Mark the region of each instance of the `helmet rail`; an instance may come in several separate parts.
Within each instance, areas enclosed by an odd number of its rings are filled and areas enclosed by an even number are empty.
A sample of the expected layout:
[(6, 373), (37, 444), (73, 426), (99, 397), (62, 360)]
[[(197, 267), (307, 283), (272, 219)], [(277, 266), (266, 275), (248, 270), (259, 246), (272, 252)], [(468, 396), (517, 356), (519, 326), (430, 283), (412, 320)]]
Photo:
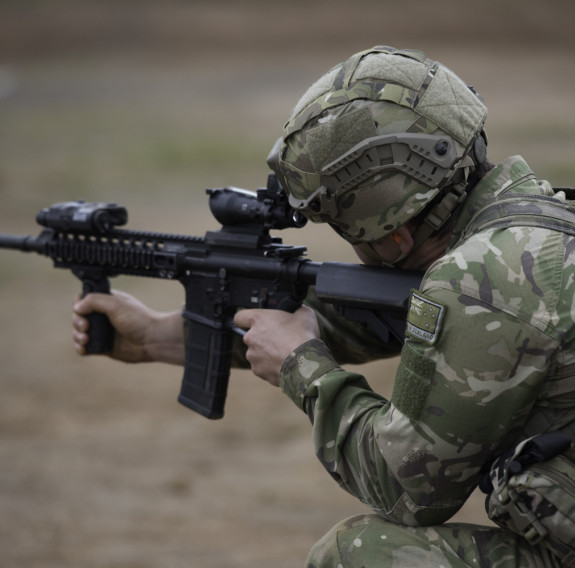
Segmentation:
[(452, 176), (454, 165), (459, 159), (450, 137), (443, 135), (432, 135), (416, 133), (401, 133), (372, 137), (362, 141), (333, 161), (322, 168), (320, 178), (321, 185), (305, 199), (299, 199), (290, 194), (289, 202), (292, 207), (307, 216), (327, 214), (333, 217), (337, 214), (336, 198), (376, 175), (395, 169), (431, 188), (441, 187)]

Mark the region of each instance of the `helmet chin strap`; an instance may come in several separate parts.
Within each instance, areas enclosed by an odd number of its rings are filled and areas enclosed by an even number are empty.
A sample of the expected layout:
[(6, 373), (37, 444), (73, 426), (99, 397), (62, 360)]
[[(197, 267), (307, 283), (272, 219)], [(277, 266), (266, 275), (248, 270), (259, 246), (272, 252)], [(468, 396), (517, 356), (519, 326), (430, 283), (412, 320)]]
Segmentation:
[(454, 211), (464, 202), (467, 197), (466, 189), (467, 183), (468, 168), (460, 168), (454, 176), (455, 182), (448, 187), (446, 192), (432, 208), (414, 234), (414, 246), (412, 250), (417, 249), (424, 242), (441, 228), (451, 217)]
[(467, 189), (470, 173), (477, 167), (486, 162), (487, 138), (483, 129), (475, 140), (470, 150), (465, 156), (452, 178), (452, 181), (442, 196), (436, 199), (437, 203), (426, 216), (414, 235), (414, 245), (412, 251), (418, 248), (427, 239), (445, 225), (455, 211), (467, 198)]

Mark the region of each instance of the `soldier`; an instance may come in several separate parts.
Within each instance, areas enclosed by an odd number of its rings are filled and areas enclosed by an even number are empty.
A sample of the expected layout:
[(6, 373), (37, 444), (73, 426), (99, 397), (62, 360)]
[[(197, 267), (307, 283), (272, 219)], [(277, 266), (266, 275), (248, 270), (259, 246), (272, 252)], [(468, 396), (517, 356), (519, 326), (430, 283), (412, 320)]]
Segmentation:
[[(296, 105), (268, 162), (276, 172), (294, 207), (313, 221), (327, 223), (352, 245), (363, 263), (425, 270), (421, 288), (411, 294), (405, 341), (390, 401), (373, 392), (364, 377), (344, 370), (342, 363), (372, 360), (390, 353), (368, 332), (330, 317), (314, 300), (294, 314), (268, 310), (243, 310), (236, 315), (236, 323), (245, 330), (246, 357), (256, 375), (279, 387), (311, 418), (316, 455), (336, 482), (375, 512), (342, 521), (313, 548), (307, 567), (465, 566), (546, 567), (572, 565), (575, 536), (569, 536), (554, 547), (555, 526), (560, 523), (555, 507), (535, 512), (518, 529), (446, 523), (482, 480), (487, 492), (499, 484), (494, 461), (528, 464), (518, 448), (543, 433), (557, 432), (569, 441), (575, 433), (575, 316), (573, 311), (575, 266), (575, 213), (565, 205), (565, 195), (537, 178), (519, 155), (494, 166), (487, 159), (484, 127), (487, 111), (478, 94), (451, 71), (418, 51), (378, 47), (352, 56), (316, 81)], [(75, 306), (75, 342), (81, 354), (88, 336), (85, 315), (96, 309), (108, 313), (119, 331), (120, 341), (114, 355), (125, 360), (183, 361), (183, 341), (176, 314), (157, 315), (130, 298), (89, 296)], [(135, 322), (146, 332), (137, 337), (129, 328)], [(571, 461), (566, 472), (573, 477)]]

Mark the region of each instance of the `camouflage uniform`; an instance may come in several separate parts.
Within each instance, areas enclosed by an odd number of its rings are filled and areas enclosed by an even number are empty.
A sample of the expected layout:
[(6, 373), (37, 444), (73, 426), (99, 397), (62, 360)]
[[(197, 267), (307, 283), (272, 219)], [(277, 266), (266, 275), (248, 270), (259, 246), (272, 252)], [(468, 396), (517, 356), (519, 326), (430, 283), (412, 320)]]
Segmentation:
[[(561, 564), (547, 549), (501, 528), (444, 524), (460, 509), (480, 480), (482, 468), (524, 439), (546, 431), (562, 430), (573, 439), (575, 432), (575, 238), (566, 231), (541, 226), (543, 207), (529, 202), (525, 195), (554, 196), (548, 183), (538, 181), (521, 157), (509, 158), (486, 174), (485, 107), (477, 93), (447, 68), (416, 51), (379, 46), (356, 54), (314, 82), (298, 102), (268, 160), (290, 197), (290, 204), (314, 222), (326, 222), (374, 262), (382, 262), (370, 247), (417, 217), (412, 227), (415, 248), (454, 218), (448, 251), (427, 270), (419, 290), (411, 292), (406, 336), (390, 402), (372, 391), (364, 377), (339, 367), (347, 361), (356, 363), (385, 356), (394, 346), (382, 346), (371, 334), (340, 320), (311, 300), (319, 315), (321, 338), (302, 345), (285, 360), (279, 377), (282, 390), (311, 418), (316, 455), (338, 484), (376, 512), (351, 519), (335, 527), (311, 552), (307, 566), (359, 567), (413, 566), (552, 567)], [(516, 196), (524, 214), (499, 226), (473, 223), (477, 213), (503, 196)], [(555, 522), (559, 515), (545, 510), (545, 517)]]
[(554, 194), (548, 183), (538, 181), (521, 157), (511, 157), (491, 171), (479, 182), (460, 213), (449, 250), (426, 271), (420, 290), (412, 293), (407, 335), (390, 402), (373, 392), (363, 376), (343, 370), (335, 360), (368, 360), (382, 355), (371, 336), (362, 341), (355, 330), (354, 347), (346, 351), (344, 342), (334, 343), (330, 339), (348, 333), (350, 326), (321, 318), (322, 338), (302, 345), (285, 360), (280, 377), (281, 388), (311, 418), (316, 455), (338, 484), (378, 513), (349, 519), (334, 528), (312, 551), (307, 566), (361, 567), (412, 566), (552, 567), (561, 565), (544, 547), (532, 545), (504, 529), (466, 525), (442, 525), (460, 508), (477, 485), (481, 468), (499, 453), (528, 437), (544, 431), (561, 430), (575, 438), (575, 254), (575, 239), (563, 233), (535, 226), (525, 226), (482, 230), (468, 237), (464, 231), (475, 213), (501, 195)]

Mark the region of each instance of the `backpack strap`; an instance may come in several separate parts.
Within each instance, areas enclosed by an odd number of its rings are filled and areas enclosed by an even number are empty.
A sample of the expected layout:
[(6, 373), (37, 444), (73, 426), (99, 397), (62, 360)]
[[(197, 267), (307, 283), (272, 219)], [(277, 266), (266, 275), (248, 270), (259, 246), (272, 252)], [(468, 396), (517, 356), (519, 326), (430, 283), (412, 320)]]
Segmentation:
[[(499, 198), (476, 213), (461, 235), (460, 240), (464, 240), (471, 235), (483, 230), (519, 226), (539, 227), (562, 232), (575, 237), (575, 208), (568, 202), (549, 196), (525, 194)], [(561, 192), (571, 188), (561, 188)], [(571, 191), (575, 197), (575, 190)]]

